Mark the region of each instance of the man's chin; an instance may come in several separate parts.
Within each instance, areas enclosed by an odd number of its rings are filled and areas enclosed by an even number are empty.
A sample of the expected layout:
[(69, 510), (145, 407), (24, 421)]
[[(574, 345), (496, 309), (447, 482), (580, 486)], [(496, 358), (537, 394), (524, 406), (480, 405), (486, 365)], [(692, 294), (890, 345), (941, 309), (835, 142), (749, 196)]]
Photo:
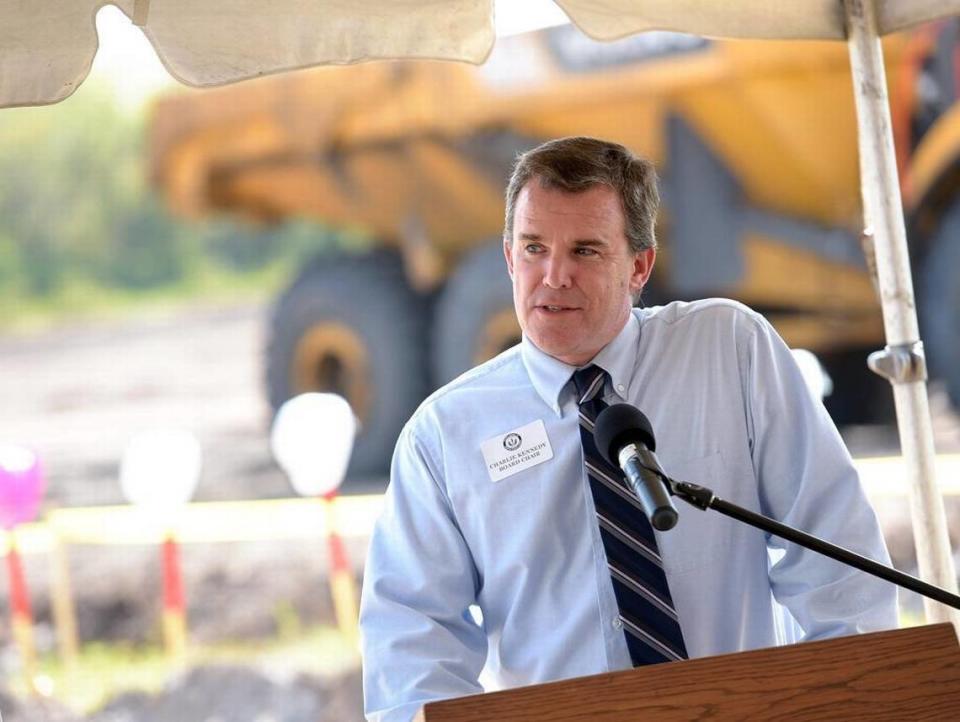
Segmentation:
[(570, 365), (578, 366), (592, 358), (596, 354), (591, 354), (585, 357), (583, 353), (577, 353), (582, 346), (579, 334), (564, 334), (527, 330), (527, 337), (534, 345), (544, 353), (550, 356)]

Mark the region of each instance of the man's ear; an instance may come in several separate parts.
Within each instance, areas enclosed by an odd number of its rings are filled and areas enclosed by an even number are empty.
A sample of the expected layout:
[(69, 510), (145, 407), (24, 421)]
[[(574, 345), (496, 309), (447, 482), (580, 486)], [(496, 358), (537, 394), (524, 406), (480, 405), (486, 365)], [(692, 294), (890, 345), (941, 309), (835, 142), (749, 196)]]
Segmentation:
[(509, 239), (505, 236), (503, 240), (503, 248), (509, 276), (513, 281), (514, 272), (512, 254), (512, 245)]
[(655, 248), (647, 248), (634, 255), (634, 266), (630, 284), (631, 293), (638, 293), (646, 284), (652, 272), (654, 265), (656, 256), (656, 252)]

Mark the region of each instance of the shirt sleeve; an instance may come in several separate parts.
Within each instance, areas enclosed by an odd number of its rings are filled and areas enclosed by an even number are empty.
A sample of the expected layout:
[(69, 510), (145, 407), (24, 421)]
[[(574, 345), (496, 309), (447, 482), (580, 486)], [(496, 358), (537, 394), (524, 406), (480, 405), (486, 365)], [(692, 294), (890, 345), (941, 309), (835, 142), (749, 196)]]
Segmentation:
[[(849, 454), (823, 404), (809, 390), (789, 349), (766, 321), (756, 316), (746, 361), (747, 411), (753, 445), (752, 453), (762, 513), (889, 566), (890, 560), (875, 513), (866, 498)], [(897, 627), (897, 593), (895, 585), (769, 534), (768, 545), (778, 558), (770, 569), (771, 587), (776, 600), (787, 608), (802, 629), (805, 641)]]
[(469, 614), (469, 606), (475, 603), (479, 582), (476, 566), (455, 519), (442, 483), (441, 466), (409, 425), (401, 435), (395, 452), (383, 514), (375, 526), (366, 562), (360, 614), (365, 708), (368, 719), (389, 722), (410, 720), (425, 702), (483, 692), (478, 679), (487, 657), (486, 635)]

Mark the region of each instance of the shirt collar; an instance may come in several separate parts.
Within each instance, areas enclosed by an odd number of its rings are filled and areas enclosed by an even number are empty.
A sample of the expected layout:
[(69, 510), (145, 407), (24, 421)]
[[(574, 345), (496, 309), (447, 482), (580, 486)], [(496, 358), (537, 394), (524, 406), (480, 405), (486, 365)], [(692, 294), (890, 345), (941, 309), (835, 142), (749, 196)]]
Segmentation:
[[(521, 345), (521, 355), (533, 387), (545, 403), (560, 417), (561, 411), (562, 394), (577, 367), (565, 363), (543, 352), (524, 333)], [(640, 335), (640, 324), (636, 315), (631, 313), (624, 327), (614, 339), (596, 354), (584, 367), (594, 363), (604, 369), (610, 376), (614, 392), (624, 401), (628, 398), (629, 389), (637, 357)]]

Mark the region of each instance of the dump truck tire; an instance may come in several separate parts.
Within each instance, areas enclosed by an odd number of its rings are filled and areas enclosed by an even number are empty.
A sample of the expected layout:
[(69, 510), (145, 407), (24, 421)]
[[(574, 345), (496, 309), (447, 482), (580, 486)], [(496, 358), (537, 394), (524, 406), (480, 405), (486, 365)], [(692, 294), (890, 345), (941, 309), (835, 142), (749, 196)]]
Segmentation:
[(379, 477), (388, 472), (392, 450), (403, 425), (427, 393), (427, 308), (424, 299), (408, 287), (398, 255), (384, 250), (369, 254), (323, 257), (310, 264), (277, 302), (271, 318), (267, 348), (266, 378), (270, 401), (274, 411), (289, 398), (308, 391), (336, 392), (348, 399), (361, 424), (346, 476), (352, 479)]
[(512, 286), (503, 253), (502, 243), (499, 239), (476, 249), (465, 257), (447, 283), (438, 299), (435, 313), (433, 355), (433, 369), (435, 385), (442, 385), (467, 370), (519, 342), (520, 332), (513, 306)]
[(936, 232), (930, 237), (918, 276), (919, 282), (917, 291), (919, 321), (927, 357), (930, 376), (944, 382), (953, 410), (960, 410), (960, 201), (955, 201), (942, 218)]

